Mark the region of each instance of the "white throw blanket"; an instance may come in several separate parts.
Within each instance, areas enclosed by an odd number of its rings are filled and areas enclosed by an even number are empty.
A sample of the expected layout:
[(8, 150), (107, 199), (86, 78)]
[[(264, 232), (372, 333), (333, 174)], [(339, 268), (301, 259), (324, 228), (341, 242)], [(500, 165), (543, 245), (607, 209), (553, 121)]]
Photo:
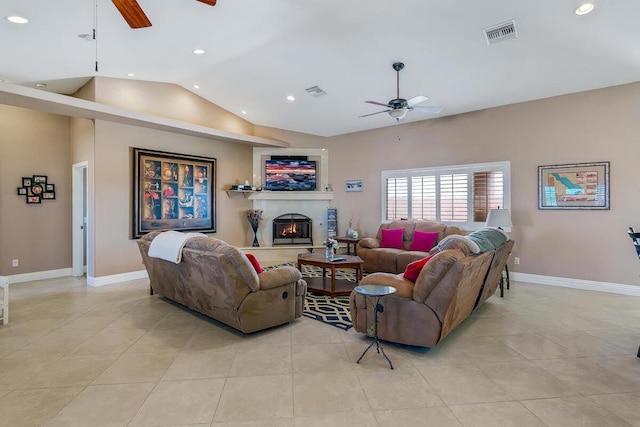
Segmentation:
[(163, 259), (177, 264), (181, 262), (183, 248), (188, 240), (194, 237), (206, 237), (206, 235), (201, 233), (185, 233), (174, 231), (166, 231), (156, 236), (151, 242), (148, 254), (148, 256)]

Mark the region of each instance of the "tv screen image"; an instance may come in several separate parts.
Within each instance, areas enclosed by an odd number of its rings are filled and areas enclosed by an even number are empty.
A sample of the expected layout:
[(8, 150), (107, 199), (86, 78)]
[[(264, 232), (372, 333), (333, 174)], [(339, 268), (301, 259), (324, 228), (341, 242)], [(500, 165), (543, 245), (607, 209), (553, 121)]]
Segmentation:
[(265, 165), (265, 189), (275, 191), (312, 191), (316, 189), (316, 161), (302, 160), (266, 160)]

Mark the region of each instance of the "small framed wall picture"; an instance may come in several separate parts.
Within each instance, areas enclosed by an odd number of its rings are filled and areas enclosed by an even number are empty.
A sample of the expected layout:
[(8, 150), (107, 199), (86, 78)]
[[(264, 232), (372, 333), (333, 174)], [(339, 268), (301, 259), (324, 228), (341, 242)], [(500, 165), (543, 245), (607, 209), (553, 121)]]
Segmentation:
[(30, 177), (22, 177), (22, 186), (25, 187), (31, 187), (32, 183), (32, 178)]
[(17, 190), (17, 195), (22, 196), (27, 196), (28, 192), (28, 189), (25, 187), (18, 187)]
[(345, 191), (348, 192), (362, 192), (363, 190), (363, 180), (346, 180), (345, 183)]
[(26, 201), (27, 204), (39, 204), (41, 203), (41, 199), (40, 196), (27, 196)]
[(55, 192), (55, 184), (46, 184), (46, 192)]
[(33, 175), (33, 183), (44, 184), (42, 185), (46, 184), (47, 180), (47, 176), (41, 175)]
[(33, 195), (40, 195), (43, 193), (44, 189), (42, 185), (37, 183), (34, 183), (31, 188), (31, 191)]
[(55, 199), (55, 192), (51, 191), (52, 192), (47, 191), (45, 192), (43, 192), (41, 196), (42, 199), (52, 200)]

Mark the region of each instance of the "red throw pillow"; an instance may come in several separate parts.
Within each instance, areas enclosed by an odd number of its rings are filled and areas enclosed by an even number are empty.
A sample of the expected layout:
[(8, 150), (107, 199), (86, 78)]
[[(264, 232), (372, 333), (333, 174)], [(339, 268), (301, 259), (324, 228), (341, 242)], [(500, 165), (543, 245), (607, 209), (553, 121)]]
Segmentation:
[(412, 243), (409, 249), (411, 251), (420, 251), (429, 252), (434, 246), (439, 234), (438, 232), (426, 232), (415, 230), (413, 238)]
[(403, 277), (406, 279), (411, 281), (415, 283), (420, 273), (424, 266), (430, 259), (433, 256), (431, 255), (422, 259), (412, 262), (408, 264), (404, 272)]
[(388, 248), (403, 249), (403, 240), (404, 228), (399, 228), (397, 229), (382, 229), (381, 240), (381, 248)]
[(259, 274), (263, 272), (263, 270), (255, 256), (252, 254), (247, 253), (246, 256), (256, 271), (257, 274)]

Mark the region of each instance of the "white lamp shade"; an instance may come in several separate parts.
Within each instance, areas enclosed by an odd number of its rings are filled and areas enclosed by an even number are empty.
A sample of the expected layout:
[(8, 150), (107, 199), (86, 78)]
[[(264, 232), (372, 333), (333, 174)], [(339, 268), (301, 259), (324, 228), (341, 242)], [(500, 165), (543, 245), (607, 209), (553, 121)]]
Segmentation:
[(486, 221), (486, 226), (491, 227), (512, 227), (513, 223), (512, 225), (509, 209), (491, 209), (488, 214)]
[(394, 109), (389, 111), (389, 115), (393, 118), (398, 120), (404, 118), (409, 110), (406, 108), (400, 108), (398, 109)]

